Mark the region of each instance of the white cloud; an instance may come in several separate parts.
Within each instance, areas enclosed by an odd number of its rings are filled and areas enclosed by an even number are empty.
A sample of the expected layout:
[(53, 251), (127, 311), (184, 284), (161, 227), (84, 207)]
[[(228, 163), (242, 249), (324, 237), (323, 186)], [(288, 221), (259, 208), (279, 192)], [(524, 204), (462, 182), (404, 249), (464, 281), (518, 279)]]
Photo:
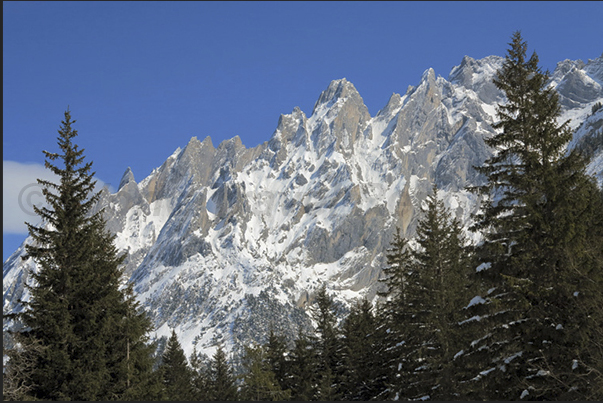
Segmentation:
[[(48, 181), (58, 182), (58, 177), (43, 165), (35, 163), (23, 163), (12, 161), (3, 160), (3, 233), (23, 234), (27, 234), (27, 227), (25, 221), (38, 226), (41, 221), (40, 217), (35, 214), (32, 205), (39, 207), (46, 205), (42, 192), (42, 187), (37, 183), (37, 179), (50, 180)], [(96, 188), (99, 189), (103, 187), (104, 183), (98, 180)]]

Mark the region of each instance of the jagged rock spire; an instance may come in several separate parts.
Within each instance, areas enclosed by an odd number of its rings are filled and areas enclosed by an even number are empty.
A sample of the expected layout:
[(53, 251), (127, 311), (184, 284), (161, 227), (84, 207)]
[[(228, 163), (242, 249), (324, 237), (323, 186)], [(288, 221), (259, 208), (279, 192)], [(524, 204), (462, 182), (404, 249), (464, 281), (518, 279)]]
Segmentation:
[(124, 173), (120, 181), (119, 185), (118, 190), (122, 188), (124, 186), (131, 181), (135, 183), (135, 179), (132, 171), (130, 167), (128, 167)]
[(345, 78), (337, 80), (333, 80), (329, 85), (326, 90), (323, 91), (318, 99), (315, 104), (313, 110), (313, 114), (317, 111), (320, 106), (327, 104), (331, 102), (335, 103), (338, 99), (347, 98), (356, 98), (362, 101), (360, 95), (352, 83)]

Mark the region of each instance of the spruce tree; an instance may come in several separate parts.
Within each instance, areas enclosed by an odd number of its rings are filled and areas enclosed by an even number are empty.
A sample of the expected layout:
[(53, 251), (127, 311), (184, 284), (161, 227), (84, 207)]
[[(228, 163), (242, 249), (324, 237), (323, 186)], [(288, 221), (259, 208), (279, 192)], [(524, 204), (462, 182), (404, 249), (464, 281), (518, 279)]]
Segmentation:
[(385, 300), (385, 304), (384, 308), (392, 315), (402, 311), (399, 309), (407, 304), (407, 300), (408, 277), (411, 270), (411, 256), (410, 251), (407, 247), (408, 243), (407, 239), (401, 236), (399, 228), (396, 228), (396, 233), (394, 234), (392, 242), (386, 253), (388, 267), (383, 268), (384, 277), (380, 278), (379, 281), (385, 283), (387, 288), (378, 294)]
[(338, 312), (333, 299), (326, 291), (326, 285), (323, 284), (317, 291), (315, 298), (315, 302), (311, 312), (313, 318), (316, 322), (316, 349), (318, 361), (318, 371), (319, 383), (318, 398), (321, 400), (335, 400), (339, 395), (338, 387), (340, 382), (340, 373), (342, 346), (339, 329), (337, 327), (337, 316)]
[(243, 358), (243, 382), (241, 396), (244, 400), (255, 401), (278, 401), (287, 400), (290, 396), (290, 390), (283, 391), (278, 382), (276, 376), (271, 367), (264, 347), (260, 345), (249, 347), (245, 345), (245, 354)]
[(120, 394), (114, 392), (113, 396), (122, 400), (159, 400), (162, 396), (162, 383), (159, 371), (154, 371), (155, 363), (154, 355), (157, 349), (156, 343), (150, 341), (149, 333), (152, 328), (151, 322), (134, 293), (132, 283), (127, 283), (122, 291), (126, 302), (117, 310), (118, 316), (122, 320), (114, 322), (115, 328), (109, 337), (113, 339), (114, 344), (111, 354), (110, 366), (112, 367), (112, 378), (117, 380), (115, 390), (124, 392)]
[(208, 371), (203, 360), (207, 357), (197, 352), (196, 347), (194, 347), (190, 357), (191, 378), (192, 392), (192, 400), (199, 401), (204, 401), (209, 400), (209, 380)]
[(162, 362), (159, 368), (162, 374), (165, 393), (168, 400), (179, 400), (177, 401), (191, 400), (192, 396), (192, 374), (185, 355), (174, 329), (172, 333), (167, 343), (166, 348), (162, 356)]
[(209, 383), (209, 400), (216, 401), (233, 401), (238, 399), (238, 392), (232, 368), (227, 359), (226, 354), (221, 346), (219, 346), (211, 360), (208, 373)]
[(375, 399), (385, 388), (384, 380), (385, 376), (384, 367), (380, 359), (379, 348), (381, 347), (380, 340), (380, 328), (373, 313), (371, 304), (366, 298), (353, 304), (349, 313), (345, 319), (342, 326), (343, 341), (342, 374), (342, 400), (355, 400), (366, 401)]
[[(130, 288), (122, 289), (123, 272), (120, 266), (124, 258), (118, 254), (113, 242), (114, 237), (107, 232), (101, 210), (93, 214), (92, 210), (101, 195), (94, 192), (95, 181), (91, 172), (92, 162), (85, 162), (84, 151), (73, 142), (78, 132), (72, 128), (71, 112), (67, 111), (58, 136), (59, 153), (44, 152), (46, 157), (45, 166), (59, 177), (60, 183), (38, 180), (49, 207), (34, 207), (35, 212), (42, 218), (44, 225), (37, 227), (27, 223), (33, 243), (26, 246), (27, 254), (24, 259), (32, 258), (40, 270), (31, 274), (36, 285), (28, 286), (31, 296), (30, 301), (21, 301), (25, 309), (15, 317), (25, 326), (18, 336), (22, 343), (15, 353), (35, 362), (22, 381), (33, 399), (107, 400), (131, 397), (140, 384), (151, 382), (151, 347), (147, 344), (151, 323), (134, 299)], [(56, 159), (62, 161), (62, 166), (53, 164)], [(31, 346), (36, 346), (35, 350), (26, 351)]]
[(388, 327), (385, 338), (389, 348), (383, 350), (384, 360), (395, 375), (390, 381), (389, 397), (414, 399), (429, 398), (451, 399), (457, 396), (451, 380), (454, 372), (453, 359), (459, 349), (460, 330), (457, 324), (461, 316), (460, 311), (466, 296), (468, 257), (460, 224), (438, 198), (437, 189), (434, 185), (432, 194), (427, 198), (424, 213), (418, 224), (414, 248), (409, 248), (407, 242), (397, 232), (387, 255), (389, 266), (385, 269), (387, 290), (380, 295), (386, 297), (383, 307)]
[(318, 362), (313, 337), (304, 333), (300, 327), (294, 343), (294, 346), (289, 355), (290, 380), (291, 400), (300, 401), (316, 400), (316, 390)]
[[(587, 398), (592, 395), (594, 350), (590, 334), (601, 325), (601, 314), (592, 310), (593, 302), (601, 299), (601, 241), (590, 235), (600, 233), (600, 206), (594, 181), (584, 174), (587, 158), (575, 150), (568, 151), (567, 146), (572, 135), (567, 122), (559, 124), (560, 108), (557, 92), (548, 85), (549, 74), (539, 68), (536, 52), (526, 58), (527, 45), (517, 31), (512, 38), (506, 59), (493, 84), (505, 93), (508, 102), (498, 107), (499, 122), (493, 126), (500, 131), (485, 142), (496, 151), (478, 170), (486, 176), (487, 184), (473, 189), (484, 198), (482, 213), (477, 216), (475, 229), (483, 233), (484, 240), (477, 250), (479, 260), (478, 273), (483, 285), (485, 304), (474, 305), (483, 312), (479, 317), (483, 331), (464, 358), (476, 370), (466, 384), (475, 398), (515, 399), (528, 397), (532, 399), (566, 399)], [(478, 361), (483, 363), (481, 369), (476, 365)]]
[(465, 301), (469, 259), (460, 223), (450, 212), (438, 198), (438, 188), (434, 185), (432, 193), (427, 199), (423, 218), (419, 221), (416, 233), (417, 248), (411, 252), (413, 259), (413, 270), (409, 287), (412, 291), (413, 332), (421, 335), (413, 353), (414, 373), (417, 384), (415, 388), (419, 395), (439, 399), (449, 399), (454, 397), (452, 378), (453, 374), (452, 359), (459, 350), (460, 335), (458, 326), (462, 305)]
[(382, 300), (377, 314), (384, 328), (380, 333), (382, 337), (380, 341), (383, 347), (378, 350), (379, 358), (387, 374), (384, 380), (385, 389), (380, 396), (381, 399), (403, 399), (407, 396), (406, 385), (409, 378), (409, 346), (414, 338), (407, 325), (412, 319), (412, 314), (409, 308), (411, 299), (409, 286), (413, 268), (412, 256), (407, 239), (401, 236), (399, 227), (397, 228), (391, 244), (386, 253), (387, 262), (388, 266), (383, 269), (383, 277), (378, 280), (385, 284), (385, 290), (378, 293)]
[(276, 334), (271, 327), (265, 347), (266, 353), (266, 359), (271, 369), (274, 373), (278, 383), (282, 390), (288, 390), (290, 382), (290, 364), (287, 358), (287, 345), (284, 336)]

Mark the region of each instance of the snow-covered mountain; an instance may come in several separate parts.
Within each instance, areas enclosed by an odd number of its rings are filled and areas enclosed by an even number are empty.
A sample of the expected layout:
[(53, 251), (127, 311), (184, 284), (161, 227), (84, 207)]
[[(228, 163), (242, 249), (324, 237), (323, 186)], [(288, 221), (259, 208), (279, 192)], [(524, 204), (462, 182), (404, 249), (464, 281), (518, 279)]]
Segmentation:
[[(216, 148), (209, 137), (200, 141), (194, 136), (183, 149), (178, 148), (163, 164), (138, 183), (128, 167), (115, 194), (104, 192), (97, 208), (104, 207), (109, 229), (117, 235), (117, 246), (127, 253), (126, 271), (155, 324), (157, 337), (167, 336), (174, 327), (187, 354), (194, 348), (211, 355), (220, 342), (229, 350), (251, 340), (262, 340), (271, 327), (294, 336), (298, 326), (310, 325), (306, 310), (315, 290), (324, 282), (342, 306), (363, 295), (372, 300), (380, 286), (377, 280), (385, 263), (384, 253), (397, 226), (407, 236), (413, 236), (422, 204), (435, 181), (447, 206), (467, 225), (478, 204), (478, 199), (464, 188), (482, 180), (471, 167), (482, 163), (491, 153), (482, 140), (495, 132), (490, 125), (496, 120), (496, 105), (505, 99), (492, 83), (492, 78), (504, 59), (492, 56), (477, 60), (467, 57), (444, 78), (427, 69), (416, 86), (410, 86), (404, 95), (394, 93), (384, 107), (372, 118), (354, 86), (346, 78), (333, 81), (320, 95), (309, 117), (297, 107), (290, 114), (282, 115), (270, 140), (254, 148), (246, 148), (238, 136), (223, 142)], [(593, 161), (589, 168), (603, 186), (603, 147), (600, 140), (603, 123), (603, 108), (593, 112), (597, 103), (603, 101), (603, 56), (587, 62), (566, 60), (557, 64), (550, 83), (559, 90), (564, 120), (570, 118), (577, 133), (571, 146), (591, 146)], [(20, 308), (16, 299), (28, 297), (23, 285), (28, 279), (28, 270), (37, 270), (33, 261), (20, 259), (24, 252), (23, 244), (3, 265), (4, 312)]]

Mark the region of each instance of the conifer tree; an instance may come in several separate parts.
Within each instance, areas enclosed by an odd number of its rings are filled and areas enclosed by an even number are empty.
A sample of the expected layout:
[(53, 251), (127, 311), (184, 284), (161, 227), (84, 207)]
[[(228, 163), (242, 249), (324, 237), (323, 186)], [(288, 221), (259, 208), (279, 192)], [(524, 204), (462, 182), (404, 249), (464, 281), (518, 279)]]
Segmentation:
[(409, 287), (412, 295), (413, 327), (412, 332), (421, 336), (413, 353), (414, 373), (417, 384), (416, 389), (420, 395), (438, 399), (453, 399), (453, 386), (451, 381), (453, 373), (452, 360), (459, 348), (460, 336), (458, 325), (462, 305), (465, 301), (469, 259), (460, 223), (450, 212), (438, 198), (438, 188), (434, 185), (432, 193), (427, 199), (423, 218), (419, 221), (416, 233), (417, 248), (411, 252), (413, 259), (413, 270)]
[(372, 305), (366, 298), (353, 305), (342, 326), (343, 340), (343, 353), (342, 362), (343, 368), (341, 389), (342, 389), (342, 400), (355, 400), (366, 401), (375, 399), (385, 388), (384, 380), (385, 376), (383, 363), (379, 360), (380, 336), (377, 320), (372, 311)]
[(168, 400), (179, 400), (177, 401), (191, 400), (192, 396), (192, 374), (183, 350), (174, 329), (172, 332), (162, 356), (162, 362), (159, 368), (162, 374), (165, 393)]
[(473, 189), (486, 200), (474, 228), (483, 232), (484, 240), (477, 250), (480, 261), (478, 275), (483, 283), (485, 303), (474, 307), (485, 312), (480, 317), (480, 325), (484, 330), (464, 359), (483, 363), (482, 370), (472, 376), (475, 398), (515, 399), (528, 397), (532, 399), (567, 399), (586, 398), (592, 395), (594, 357), (590, 355), (596, 350), (588, 334), (601, 325), (601, 315), (593, 313), (592, 304), (601, 299), (601, 240), (590, 235), (599, 233), (600, 199), (593, 180), (584, 174), (587, 159), (576, 150), (566, 151), (572, 134), (567, 123), (557, 124), (561, 112), (557, 93), (548, 84), (549, 75), (540, 70), (536, 52), (528, 59), (526, 55), (527, 45), (517, 31), (512, 38), (506, 59), (494, 82), (506, 95), (508, 102), (498, 107), (499, 122), (493, 126), (501, 131), (485, 142), (496, 151), (478, 170), (487, 177), (486, 185)]
[(380, 397), (386, 400), (391, 399), (396, 400), (406, 398), (406, 383), (409, 378), (409, 345), (414, 336), (406, 325), (412, 320), (412, 314), (409, 309), (409, 304), (411, 299), (409, 286), (413, 268), (412, 256), (407, 239), (402, 236), (398, 227), (386, 255), (388, 266), (383, 269), (384, 277), (378, 280), (386, 285), (385, 289), (377, 294), (383, 299), (379, 307), (378, 315), (385, 328), (381, 333), (382, 337), (380, 341), (383, 347), (378, 350), (379, 358), (387, 375), (384, 381), (386, 387)]
[[(163, 396), (160, 372), (152, 370), (155, 366), (155, 360), (154, 356), (157, 346), (155, 342), (151, 343), (149, 333), (152, 328), (151, 322), (135, 296), (132, 283), (127, 283), (122, 291), (126, 301), (117, 312), (122, 321), (116, 321), (114, 330), (109, 337), (113, 339), (113, 348), (109, 356), (112, 369), (112, 378), (117, 380), (115, 390), (124, 392), (120, 394), (114, 393), (113, 396), (122, 400), (158, 400)], [(117, 334), (122, 336), (116, 338)]]
[(238, 392), (232, 368), (228, 361), (225, 353), (222, 347), (220, 345), (212, 358), (208, 372), (209, 384), (209, 400), (216, 401), (233, 401), (238, 399)]
[[(37, 227), (27, 223), (33, 243), (26, 246), (27, 254), (24, 259), (32, 258), (40, 269), (31, 275), (36, 285), (27, 286), (31, 294), (30, 300), (22, 303), (25, 309), (15, 317), (25, 326), (18, 336), (22, 343), (15, 353), (35, 362), (22, 381), (33, 399), (103, 400), (133, 398), (137, 389), (141, 384), (150, 385), (153, 381), (151, 351), (153, 347), (147, 344), (151, 323), (133, 297), (130, 287), (120, 288), (123, 275), (120, 265), (124, 257), (119, 256), (113, 242), (114, 237), (106, 231), (102, 211), (91, 214), (101, 192), (95, 193), (91, 161), (86, 163), (83, 151), (73, 141), (78, 132), (72, 128), (71, 112), (67, 111), (58, 136), (59, 153), (44, 152), (46, 159), (45, 166), (59, 177), (60, 183), (38, 180), (49, 207), (34, 207), (35, 212), (42, 218), (44, 225)], [(53, 164), (56, 159), (62, 161), (62, 166)], [(36, 350), (26, 351), (30, 346), (36, 346)]]
[(289, 389), (290, 379), (290, 364), (287, 358), (287, 347), (285, 339), (282, 335), (277, 335), (271, 327), (265, 347), (266, 353), (266, 358), (271, 370), (273, 371), (281, 389), (285, 390)]
[(243, 383), (241, 395), (244, 400), (255, 401), (260, 401), (264, 400), (271, 401), (278, 401), (287, 400), (290, 396), (290, 390), (282, 390), (273, 371), (267, 358), (267, 354), (263, 346), (259, 345), (250, 347), (245, 346), (245, 355), (243, 358)]
[(387, 262), (388, 266), (383, 269), (384, 277), (378, 280), (386, 284), (386, 290), (379, 292), (379, 295), (385, 299), (385, 304), (384, 309), (392, 315), (402, 311), (400, 308), (406, 305), (407, 300), (408, 277), (411, 270), (411, 256), (410, 251), (407, 246), (408, 242), (407, 239), (401, 236), (399, 227), (395, 232), (391, 245), (386, 254)]
[(338, 386), (340, 382), (340, 372), (342, 347), (339, 330), (337, 327), (337, 314), (338, 312), (333, 299), (326, 291), (326, 285), (323, 284), (317, 291), (315, 299), (315, 304), (312, 308), (312, 315), (317, 324), (316, 353), (317, 351), (319, 385), (318, 396), (320, 400), (333, 400), (339, 396)]
[(191, 378), (192, 392), (192, 400), (199, 401), (204, 401), (209, 400), (209, 395), (208, 391), (210, 386), (209, 383), (208, 371), (204, 364), (203, 359), (205, 356), (197, 352), (196, 347), (194, 347), (190, 357)]
[(410, 248), (398, 232), (387, 255), (389, 266), (384, 271), (388, 276), (383, 279), (387, 284), (387, 291), (381, 294), (387, 298), (383, 304), (388, 324), (386, 338), (389, 348), (384, 350), (384, 359), (396, 376), (390, 382), (390, 398), (400, 398), (419, 399), (428, 397), (449, 399), (454, 397), (452, 378), (453, 372), (452, 359), (458, 350), (459, 329), (457, 325), (466, 290), (468, 259), (460, 224), (438, 198), (436, 186), (426, 201), (426, 208), (417, 228), (416, 247)]
[(291, 400), (300, 401), (316, 400), (316, 386), (317, 376), (316, 374), (318, 366), (317, 354), (315, 350), (315, 344), (312, 337), (304, 333), (300, 327), (294, 343), (294, 346), (289, 355), (290, 380)]

